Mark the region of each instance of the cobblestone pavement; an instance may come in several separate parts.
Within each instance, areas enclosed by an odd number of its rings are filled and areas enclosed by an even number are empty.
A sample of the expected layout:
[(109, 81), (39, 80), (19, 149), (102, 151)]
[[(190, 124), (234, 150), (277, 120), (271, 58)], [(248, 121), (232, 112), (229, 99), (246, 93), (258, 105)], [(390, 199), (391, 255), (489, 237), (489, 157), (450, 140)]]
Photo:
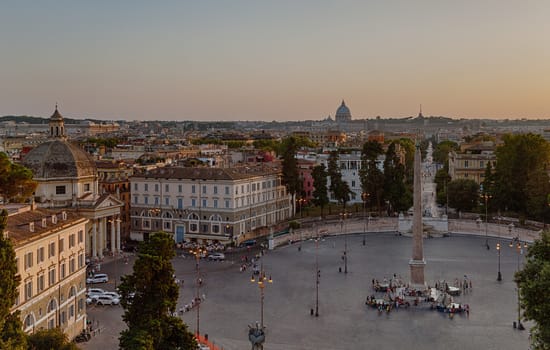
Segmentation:
[[(458, 315), (451, 319), (445, 314), (419, 307), (380, 314), (364, 305), (366, 295), (372, 293), (371, 278), (382, 279), (397, 274), (408, 280), (411, 249), (411, 238), (388, 233), (368, 233), (365, 246), (362, 245), (362, 235), (330, 237), (321, 242), (317, 251), (314, 241), (298, 243), (281, 247), (269, 252), (260, 259), (267, 274), (272, 276), (274, 282), (265, 288), (264, 321), (268, 329), (264, 350), (311, 350), (392, 349), (527, 349), (529, 323), (525, 323), (526, 331), (513, 330), (512, 322), (517, 320), (517, 300), (515, 286), (512, 279), (518, 263), (517, 252), (504, 245), (501, 258), (502, 282), (496, 282), (498, 258), (494, 249), (485, 250), (485, 237), (469, 236), (455, 236), (425, 240), (426, 274), (427, 284), (433, 284), (437, 280), (452, 281), (466, 274), (473, 282), (473, 292), (457, 298), (457, 302), (469, 303), (471, 310), (469, 317)], [(227, 350), (250, 349), (247, 334), (248, 325), (260, 320), (260, 291), (257, 285), (250, 282), (250, 272), (239, 272), (239, 256), (227, 255), (227, 262), (201, 262), (200, 267), (203, 284), (199, 293), (207, 298), (200, 307), (200, 331), (209, 335), (210, 340)], [(93, 307), (88, 312), (90, 320), (99, 321), (102, 331), (89, 342), (83, 345), (83, 349), (116, 349), (118, 333), (125, 326), (120, 319), (121, 307)], [(174, 262), (177, 277), (184, 280), (180, 295), (180, 306), (189, 302), (194, 295), (195, 260), (178, 257)], [(315, 307), (315, 258), (317, 254), (321, 273), (319, 292), (319, 317), (310, 316), (310, 310)], [(182, 315), (190, 330), (195, 332), (197, 321), (196, 308)], [(348, 248), (348, 274), (337, 272), (344, 267), (341, 258), (346, 240)], [(104, 271), (113, 274), (114, 263), (104, 263)], [(130, 265), (118, 266), (118, 272), (129, 272)], [(490, 237), (489, 242), (494, 247), (498, 240)]]

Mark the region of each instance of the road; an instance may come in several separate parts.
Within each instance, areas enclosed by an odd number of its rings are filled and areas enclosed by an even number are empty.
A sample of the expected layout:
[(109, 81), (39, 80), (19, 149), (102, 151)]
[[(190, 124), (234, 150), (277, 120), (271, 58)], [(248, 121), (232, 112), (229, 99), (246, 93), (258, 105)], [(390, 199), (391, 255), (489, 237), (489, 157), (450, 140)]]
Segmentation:
[[(371, 278), (381, 279), (397, 274), (408, 280), (411, 239), (389, 233), (368, 233), (366, 246), (362, 245), (362, 234), (328, 238), (320, 243), (317, 251), (313, 241), (304, 242), (299, 252), (297, 243), (285, 246), (269, 252), (262, 258), (265, 271), (274, 281), (265, 288), (264, 317), (267, 330), (266, 350), (310, 350), (393, 349), (405, 347), (409, 350), (420, 349), (528, 349), (528, 331), (517, 331), (512, 328), (512, 322), (517, 319), (517, 303), (515, 285), (512, 280), (518, 259), (516, 251), (504, 245), (501, 258), (502, 282), (497, 282), (497, 256), (495, 250), (486, 251), (483, 237), (459, 235), (425, 240), (426, 273), (427, 283), (432, 285), (438, 280), (452, 281), (466, 274), (473, 281), (473, 292), (461, 297), (457, 301), (469, 304), (471, 309), (469, 318), (461, 315), (450, 319), (443, 313), (413, 308), (381, 315), (364, 305), (366, 295), (371, 293)], [(230, 260), (223, 262), (200, 261), (203, 283), (200, 293), (206, 297), (200, 308), (200, 331), (226, 350), (248, 349), (247, 331), (248, 325), (260, 320), (260, 293), (257, 284), (250, 283), (250, 273), (239, 271), (239, 262)], [(118, 333), (125, 327), (120, 318), (120, 307), (93, 307), (88, 312), (90, 320), (98, 321), (103, 331), (81, 347), (85, 349), (116, 349)], [(174, 265), (177, 277), (185, 281), (180, 290), (179, 307), (188, 302), (194, 294), (195, 263), (193, 259), (174, 258)], [(315, 258), (317, 254), (321, 273), (319, 292), (319, 317), (310, 316), (310, 310), (315, 307)], [(196, 329), (197, 316), (194, 309), (181, 316), (192, 332)], [(348, 248), (348, 275), (337, 271), (343, 267), (341, 257), (346, 239)], [(115, 268), (114, 262), (105, 262), (102, 271), (113, 275)], [(117, 263), (117, 272), (129, 273), (132, 261), (127, 265)], [(490, 245), (496, 245), (497, 238), (490, 238)]]

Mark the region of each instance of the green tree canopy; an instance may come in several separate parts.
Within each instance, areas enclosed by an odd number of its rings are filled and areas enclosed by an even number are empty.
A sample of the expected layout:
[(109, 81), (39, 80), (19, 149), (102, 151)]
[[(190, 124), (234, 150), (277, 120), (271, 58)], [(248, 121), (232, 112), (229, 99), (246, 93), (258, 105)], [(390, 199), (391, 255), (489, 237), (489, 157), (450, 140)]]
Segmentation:
[(314, 188), (313, 195), (313, 203), (321, 208), (321, 217), (323, 217), (323, 210), (325, 206), (329, 203), (327, 181), (328, 173), (324, 164), (321, 164), (314, 167), (312, 171), (312, 175)]
[[(503, 136), (504, 144), (496, 150), (497, 160), (495, 170), (495, 180), (493, 198), (494, 202), (500, 210), (512, 210), (524, 215), (532, 214), (528, 211), (529, 205), (529, 198), (535, 195), (535, 197), (542, 197), (548, 195), (546, 191), (546, 187), (539, 188), (537, 193), (535, 184), (541, 180), (541, 171), (547, 170), (550, 159), (550, 144), (539, 135), (529, 133), (514, 135), (509, 134)], [(539, 205), (547, 205), (540, 201)], [(529, 185), (531, 190), (527, 191)]]
[(338, 151), (332, 151), (329, 156), (328, 163), (328, 174), (331, 180), (330, 184), (329, 189), (333, 196), (338, 202), (342, 204), (345, 210), (346, 204), (350, 199), (351, 191), (347, 182), (343, 180), (340, 168), (338, 164), (339, 156)]
[(359, 174), (363, 193), (368, 193), (369, 195), (367, 204), (375, 203), (379, 211), (381, 209), (381, 205), (384, 200), (384, 175), (377, 165), (377, 157), (383, 153), (382, 145), (375, 141), (367, 141), (363, 146), (361, 155), (362, 165)]
[(451, 151), (455, 150), (455, 151), (459, 149), (459, 147), (457, 143), (452, 141), (447, 140), (441, 142), (436, 145), (433, 151), (433, 160), (436, 162), (444, 165), (448, 163), (448, 155)]
[(408, 210), (412, 205), (412, 190), (405, 185), (405, 168), (396, 152), (396, 142), (392, 142), (388, 147), (384, 163), (384, 192), (386, 200), (388, 200), (392, 211), (400, 212)]
[(173, 238), (165, 232), (156, 232), (150, 236), (149, 240), (141, 243), (138, 250), (138, 255), (132, 275), (123, 276), (120, 287), (121, 299), (121, 304), (124, 309), (123, 320), (127, 325), (127, 329), (121, 332), (119, 348), (128, 350), (133, 349), (195, 349), (196, 343), (193, 334), (189, 332), (187, 327), (180, 318), (173, 316), (176, 308), (179, 290), (174, 280), (174, 271), (171, 260), (175, 255)]
[(298, 144), (296, 138), (291, 136), (283, 140), (282, 144), (284, 145), (284, 152), (282, 155), (282, 180), (288, 192), (292, 196), (293, 210), (295, 206), (295, 194), (301, 190), (302, 186), (301, 179), (300, 180), (297, 164), (296, 155), (298, 148)]
[(40, 330), (28, 336), (28, 350), (50, 350), (54, 349), (65, 350), (79, 350), (76, 344), (69, 341), (66, 334), (59, 328), (54, 328), (52, 329), (46, 329)]
[(535, 326), (531, 329), (533, 350), (550, 350), (550, 298), (548, 298), (548, 292), (550, 289), (550, 231), (545, 231), (541, 233), (541, 238), (535, 241), (533, 245), (529, 247), (526, 258), (526, 262), (522, 270), (516, 273), (515, 280), (519, 287), (521, 298), (521, 305), (524, 310), (523, 319), (535, 321)]
[(0, 349), (5, 349), (22, 350), (26, 348), (26, 337), (22, 330), (22, 326), (18, 311), (10, 314), (10, 309), (15, 303), (17, 295), (17, 288), (20, 282), (20, 277), (17, 272), (14, 247), (9, 238), (5, 237), (3, 233), (6, 227), (8, 214), (5, 209), (0, 212), (0, 308)]
[(4, 153), (0, 153), (0, 195), (5, 202), (17, 201), (22, 202), (26, 199), (30, 198), (34, 192), (38, 184), (32, 179), (33, 175), (31, 170), (21, 165), (11, 162), (7, 155)]
[(479, 187), (477, 183), (473, 180), (467, 179), (457, 179), (459, 180), (454, 180), (448, 183), (447, 187), (449, 199), (449, 206), (456, 209), (458, 212), (471, 210), (476, 207), (479, 200)]

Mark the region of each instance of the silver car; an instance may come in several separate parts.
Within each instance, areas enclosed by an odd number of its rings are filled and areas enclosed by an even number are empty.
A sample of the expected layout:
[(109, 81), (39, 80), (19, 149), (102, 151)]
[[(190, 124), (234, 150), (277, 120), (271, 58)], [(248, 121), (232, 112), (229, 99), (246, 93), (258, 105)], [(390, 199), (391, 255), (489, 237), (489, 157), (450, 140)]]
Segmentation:
[(112, 296), (103, 294), (98, 296), (96, 302), (97, 305), (118, 305), (120, 301), (119, 299)]

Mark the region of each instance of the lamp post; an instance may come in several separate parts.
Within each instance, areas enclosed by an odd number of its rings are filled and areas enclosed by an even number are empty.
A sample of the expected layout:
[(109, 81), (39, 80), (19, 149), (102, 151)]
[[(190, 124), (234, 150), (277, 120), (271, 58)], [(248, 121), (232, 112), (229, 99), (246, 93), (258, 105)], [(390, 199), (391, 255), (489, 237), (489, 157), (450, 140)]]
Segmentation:
[(368, 225), (366, 215), (366, 211), (367, 201), (370, 195), (368, 192), (363, 192), (361, 196), (363, 201), (363, 217), (364, 223), (363, 242), (362, 241), (364, 247), (366, 244), (366, 233), (368, 230)]
[[(268, 279), (263, 268), (263, 263), (257, 280), (257, 281), (260, 292), (260, 329), (263, 330), (264, 328), (264, 294), (265, 282), (271, 283), (273, 282), (271, 276)], [(253, 283), (257, 282), (253, 273), (250, 281)]]
[(498, 255), (498, 270), (497, 281), (502, 281), (501, 268), (501, 248), (500, 243), (497, 243), (496, 248)]
[(316, 229), (316, 253), (315, 257), (316, 275), (316, 296), (315, 313), (315, 317), (319, 317), (319, 293), (320, 275), (320, 271), (318, 262), (318, 258), (319, 238), (319, 231), (317, 227)]
[[(516, 248), (517, 256), (517, 272), (521, 271), (520, 270), (520, 258), (523, 253), (523, 249), (528, 247), (527, 241), (522, 243), (518, 235), (511, 240), (509, 244), (510, 248)], [(517, 292), (517, 330), (523, 330), (525, 329), (521, 322), (521, 309), (520, 296), (519, 283), (516, 288)], [(514, 226), (513, 224), (509, 224), (509, 232), (511, 233)]]
[(486, 239), (485, 243), (487, 250), (491, 249), (488, 243), (488, 198), (489, 200), (492, 196), (486, 193), (484, 194), (482, 194), (481, 197), (482, 198), (485, 200), (485, 224), (485, 233)]
[(194, 255), (196, 259), (196, 291), (195, 302), (197, 306), (196, 319), (196, 332), (198, 336), (200, 333), (200, 306), (201, 300), (200, 293), (200, 289), (202, 282), (200, 277), (199, 262), (202, 255), (206, 253), (206, 249), (199, 246), (195, 248), (190, 250), (190, 253)]
[(343, 257), (344, 263), (344, 273), (348, 274), (347, 273), (347, 258), (348, 260), (347, 251), (347, 236), (345, 232), (344, 233), (345, 221), (346, 217), (350, 215), (346, 212), (342, 212), (344, 213), (340, 213), (341, 219), (341, 232), (344, 236), (344, 253)]

